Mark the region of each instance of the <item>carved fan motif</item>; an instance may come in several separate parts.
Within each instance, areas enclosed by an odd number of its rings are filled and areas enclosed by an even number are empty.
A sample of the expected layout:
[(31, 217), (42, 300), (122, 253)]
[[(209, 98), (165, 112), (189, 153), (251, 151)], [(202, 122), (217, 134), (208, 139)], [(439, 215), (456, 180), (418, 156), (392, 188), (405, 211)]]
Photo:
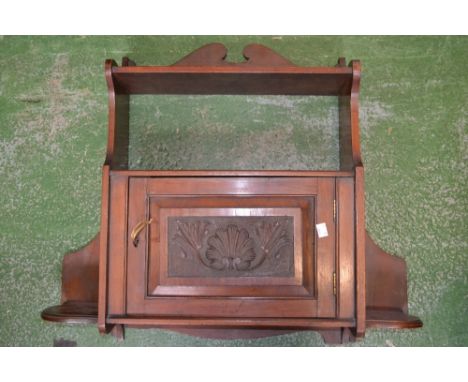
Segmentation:
[(193, 223), (177, 221), (177, 228), (176, 233), (173, 239), (176, 244), (181, 248), (183, 256), (187, 257), (188, 254), (199, 257), (202, 262), (205, 263), (202, 258), (200, 253), (203, 243), (204, 237), (208, 234), (207, 227), (209, 223), (202, 221), (198, 221)]
[(227, 270), (242, 271), (253, 270), (261, 265), (267, 256), (272, 256), (275, 260), (279, 258), (281, 248), (291, 244), (286, 231), (279, 221), (271, 222), (263, 222), (256, 224), (251, 237), (247, 229), (241, 228), (234, 223), (217, 229), (209, 236), (210, 223), (202, 220), (187, 222), (177, 220), (177, 226), (173, 241), (180, 249), (183, 257), (198, 258), (204, 266), (218, 271)]
[(254, 243), (245, 229), (240, 229), (235, 225), (230, 225), (225, 229), (218, 229), (215, 234), (208, 239), (209, 248), (206, 252), (206, 257), (210, 262), (210, 266), (215, 269), (221, 270), (226, 269), (246, 270), (250, 268), (252, 262), (257, 256), (254, 250)]
[(277, 220), (274, 224), (271, 223), (263, 222), (257, 225), (256, 229), (256, 233), (258, 237), (260, 242), (260, 246), (265, 255), (271, 253), (275, 258), (279, 258), (279, 250), (284, 246), (288, 245), (289, 241), (286, 232)]

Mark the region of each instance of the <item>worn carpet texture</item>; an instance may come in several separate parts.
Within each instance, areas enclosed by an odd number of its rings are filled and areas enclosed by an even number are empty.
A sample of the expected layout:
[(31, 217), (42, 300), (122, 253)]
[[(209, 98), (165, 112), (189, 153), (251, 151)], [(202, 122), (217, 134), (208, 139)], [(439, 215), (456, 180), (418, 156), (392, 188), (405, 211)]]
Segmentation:
[[(40, 317), (41, 310), (60, 301), (62, 255), (86, 244), (99, 230), (100, 208), (100, 174), (105, 152), (107, 128), (107, 94), (103, 66), (105, 58), (119, 59), (127, 54), (140, 65), (168, 65), (205, 43), (219, 41), (228, 47), (230, 61), (242, 61), (241, 49), (251, 42), (262, 43), (300, 65), (332, 66), (339, 56), (362, 60), (361, 115), (362, 148), (366, 173), (366, 201), (367, 229), (382, 249), (405, 258), (408, 268), (409, 310), (423, 320), (424, 328), (416, 330), (369, 330), (364, 341), (346, 346), (468, 346), (468, 129), (468, 37), (332, 37), (230, 36), (124, 37), (0, 37), (0, 346), (49, 346), (75, 343), (79, 346), (323, 346), (320, 336), (312, 331), (263, 339), (226, 341), (198, 339), (164, 330), (127, 329), (125, 342), (119, 342), (110, 336), (100, 336), (94, 326), (67, 326), (43, 322)], [(247, 97), (235, 96), (171, 97), (141, 96), (132, 98), (130, 156), (131, 168), (336, 169), (338, 165), (337, 146), (337, 100), (332, 97)]]

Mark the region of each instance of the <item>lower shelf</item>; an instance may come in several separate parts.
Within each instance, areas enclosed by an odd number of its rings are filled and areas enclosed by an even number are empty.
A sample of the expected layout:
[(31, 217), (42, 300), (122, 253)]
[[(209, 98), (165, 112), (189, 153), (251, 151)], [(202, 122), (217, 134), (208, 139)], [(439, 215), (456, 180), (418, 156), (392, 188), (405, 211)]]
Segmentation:
[(403, 329), (418, 328), (423, 326), (422, 321), (417, 317), (406, 314), (400, 310), (390, 309), (373, 309), (368, 308), (366, 311), (366, 328), (384, 328)]
[[(115, 324), (121, 324), (133, 326), (138, 326), (183, 327), (207, 326), (218, 327), (253, 327), (262, 328), (285, 327), (301, 329), (328, 328), (349, 327), (353, 325), (353, 320), (331, 320), (309, 319), (286, 319), (282, 320), (270, 319), (196, 319), (170, 318), (136, 318), (127, 317), (123, 318), (110, 318), (108, 323)], [(49, 307), (42, 312), (41, 317), (45, 320), (70, 324), (95, 324), (97, 321), (97, 304), (93, 302), (76, 302), (70, 301), (61, 305)], [(399, 310), (389, 309), (367, 309), (366, 324), (367, 328), (392, 328), (397, 329), (422, 327), (422, 322), (416, 317), (408, 315)]]
[(70, 301), (64, 303), (64, 304), (50, 307), (42, 311), (41, 315), (42, 319), (49, 321), (70, 324), (93, 324), (97, 323), (97, 316), (98, 314), (97, 303), (93, 302), (86, 302)]

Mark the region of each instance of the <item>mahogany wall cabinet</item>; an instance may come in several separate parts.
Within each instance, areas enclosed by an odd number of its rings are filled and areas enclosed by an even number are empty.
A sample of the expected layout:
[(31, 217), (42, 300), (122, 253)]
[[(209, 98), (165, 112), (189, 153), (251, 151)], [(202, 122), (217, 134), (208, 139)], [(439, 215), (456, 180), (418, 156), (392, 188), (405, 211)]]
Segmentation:
[[(109, 127), (107, 155), (103, 168), (101, 230), (94, 240), (79, 251), (66, 255), (63, 262), (62, 303), (44, 310), (41, 318), (51, 321), (73, 323), (97, 323), (100, 332), (123, 337), (123, 327), (162, 327), (198, 336), (225, 338), (259, 337), (301, 330), (318, 330), (327, 343), (341, 343), (363, 337), (367, 327), (414, 328), (422, 326), (420, 319), (408, 315), (405, 261), (384, 252), (366, 235), (364, 213), (364, 183), (359, 140), (358, 101), (361, 63), (352, 60), (348, 67), (342, 58), (335, 67), (299, 67), (264, 46), (253, 44), (244, 49), (245, 63), (226, 62), (226, 48), (220, 44), (209, 44), (195, 51), (171, 66), (138, 66), (125, 57), (120, 68), (111, 60), (106, 61), (105, 70), (109, 93)], [(340, 171), (286, 171), (130, 170), (128, 164), (129, 120), (129, 97), (136, 94), (193, 94), (304, 95), (336, 96), (339, 100)]]

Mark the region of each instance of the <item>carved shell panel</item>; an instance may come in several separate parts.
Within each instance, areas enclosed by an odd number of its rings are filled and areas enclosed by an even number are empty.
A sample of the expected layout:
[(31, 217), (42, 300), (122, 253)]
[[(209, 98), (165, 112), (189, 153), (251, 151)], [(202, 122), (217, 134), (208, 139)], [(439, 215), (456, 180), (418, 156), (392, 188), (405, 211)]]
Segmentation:
[(294, 275), (294, 227), (293, 216), (268, 216), (264, 217), (168, 217), (168, 277), (231, 277), (242, 276), (289, 277)]

